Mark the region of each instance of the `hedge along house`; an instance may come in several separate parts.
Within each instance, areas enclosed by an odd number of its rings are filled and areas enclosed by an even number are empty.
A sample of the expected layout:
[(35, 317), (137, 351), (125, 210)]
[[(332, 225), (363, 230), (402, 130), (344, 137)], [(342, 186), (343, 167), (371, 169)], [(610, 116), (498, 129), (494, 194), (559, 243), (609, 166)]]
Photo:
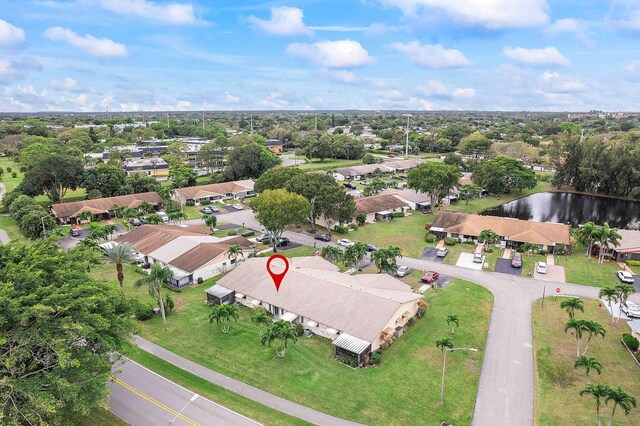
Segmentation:
[(371, 223), (378, 221), (388, 221), (392, 219), (394, 212), (404, 212), (411, 209), (411, 203), (394, 194), (383, 194), (367, 197), (357, 198), (355, 201), (356, 206), (355, 213), (356, 216), (362, 213), (366, 215), (366, 222)]
[(144, 201), (152, 205), (156, 211), (161, 210), (163, 201), (161, 197), (155, 192), (142, 193), (95, 199), (66, 203), (53, 204), (51, 207), (51, 212), (61, 224), (76, 223), (78, 215), (84, 211), (89, 211), (92, 215), (92, 219), (97, 221), (110, 219), (114, 214), (115, 207), (122, 206), (135, 209), (139, 207)]
[(183, 205), (192, 205), (199, 204), (203, 202), (211, 202), (229, 200), (240, 200), (249, 197), (255, 196), (253, 180), (237, 181), (180, 188), (176, 189), (172, 198), (175, 201)]
[(423, 296), (413, 293), (411, 287), (386, 274), (360, 274), (352, 276), (339, 272), (338, 267), (322, 258), (313, 256), (289, 259), (290, 268), (277, 292), (266, 267), (267, 258), (250, 258), (219, 280), (217, 284), (206, 290), (208, 302), (217, 304), (237, 302), (251, 308), (263, 307), (271, 312), (275, 319), (281, 319), (302, 325), (313, 333), (332, 340), (338, 357), (348, 356), (354, 359), (361, 365), (367, 362), (370, 352), (382, 347), (386, 347), (403, 334), (408, 321), (417, 314)]
[(544, 249), (552, 253), (559, 249), (563, 249), (570, 244), (570, 226), (556, 223), (528, 221), (509, 218), (468, 214), (453, 212), (440, 212), (436, 217), (429, 231), (440, 238), (450, 237), (465, 240), (476, 240), (483, 230), (489, 229), (496, 233), (500, 236), (500, 242), (507, 248), (517, 248), (526, 243), (536, 244), (540, 250)]
[[(210, 230), (200, 225), (186, 227), (173, 225), (151, 225), (145, 224), (115, 239), (114, 242), (119, 244), (128, 243), (143, 259), (143, 263), (154, 263), (159, 262), (173, 270), (173, 276), (168, 282), (172, 287), (182, 288), (195, 283), (199, 283), (225, 272), (234, 267), (237, 262), (252, 252), (255, 247), (253, 243), (241, 236), (220, 238), (209, 235)], [(235, 244), (240, 245), (244, 254), (238, 259), (229, 258), (228, 251), (229, 247)]]

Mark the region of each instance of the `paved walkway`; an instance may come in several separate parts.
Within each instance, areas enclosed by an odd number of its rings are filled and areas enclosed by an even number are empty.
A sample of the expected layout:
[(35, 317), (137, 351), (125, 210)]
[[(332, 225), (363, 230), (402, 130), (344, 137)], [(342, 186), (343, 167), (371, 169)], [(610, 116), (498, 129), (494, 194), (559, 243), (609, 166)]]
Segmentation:
[(555, 264), (555, 256), (552, 254), (548, 254), (546, 258), (547, 259), (547, 263), (548, 267), (549, 265), (554, 266)]
[(352, 426), (359, 424), (331, 416), (293, 402), (274, 395), (209, 369), (182, 357), (136, 335), (135, 343), (142, 349), (178, 367), (224, 388), (281, 412), (291, 415), (311, 423), (319, 425)]
[(503, 253), (502, 258), (509, 259), (511, 258), (512, 250), (507, 248), (506, 248)]

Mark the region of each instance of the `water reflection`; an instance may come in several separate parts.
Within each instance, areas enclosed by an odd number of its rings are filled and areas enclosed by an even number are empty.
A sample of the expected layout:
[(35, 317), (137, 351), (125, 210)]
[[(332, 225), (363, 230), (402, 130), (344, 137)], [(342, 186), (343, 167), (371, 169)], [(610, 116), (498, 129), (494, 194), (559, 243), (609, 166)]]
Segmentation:
[(566, 193), (538, 193), (483, 211), (481, 215), (488, 215), (506, 217), (545, 222), (566, 223), (576, 226), (591, 221), (601, 225), (606, 222), (615, 227), (624, 228), (629, 222), (640, 220), (640, 202), (627, 201), (604, 197)]

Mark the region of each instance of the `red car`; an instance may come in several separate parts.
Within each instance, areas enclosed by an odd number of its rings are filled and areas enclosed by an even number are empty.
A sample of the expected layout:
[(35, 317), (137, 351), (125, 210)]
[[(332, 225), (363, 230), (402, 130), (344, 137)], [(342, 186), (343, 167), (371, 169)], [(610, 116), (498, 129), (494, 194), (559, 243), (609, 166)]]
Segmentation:
[(425, 274), (421, 279), (422, 282), (428, 283), (432, 283), (436, 281), (439, 277), (439, 273), (434, 271), (429, 271), (425, 273)]

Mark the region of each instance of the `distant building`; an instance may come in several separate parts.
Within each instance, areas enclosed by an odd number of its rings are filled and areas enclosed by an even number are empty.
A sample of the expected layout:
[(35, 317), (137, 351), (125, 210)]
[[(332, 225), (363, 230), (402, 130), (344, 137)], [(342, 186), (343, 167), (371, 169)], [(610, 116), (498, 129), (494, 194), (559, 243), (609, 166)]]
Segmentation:
[(253, 179), (238, 181), (196, 186), (176, 189), (173, 198), (177, 203), (189, 205), (198, 204), (204, 201), (215, 202), (213, 201), (234, 200), (243, 199), (249, 197), (255, 196)]
[(269, 149), (276, 154), (281, 154), (283, 150), (283, 141), (276, 139), (270, 139), (266, 142), (265, 146)]
[(380, 169), (383, 174), (396, 173), (404, 173), (425, 161), (421, 159), (411, 159), (407, 160), (403, 160), (384, 162), (386, 163), (368, 164), (335, 169), (334, 176), (337, 180), (360, 180), (370, 178), (376, 169)]
[(114, 207), (121, 206), (131, 208), (137, 208), (144, 202), (150, 203), (156, 211), (161, 209), (163, 200), (156, 192), (147, 192), (120, 196), (101, 198), (74, 202), (53, 204), (51, 207), (51, 212), (61, 224), (76, 223), (78, 215), (84, 211), (88, 211), (92, 213), (93, 219), (98, 221), (110, 219), (114, 214)]
[(142, 173), (151, 176), (167, 176), (169, 172), (169, 167), (165, 160), (161, 158), (144, 158), (140, 159), (134, 159), (126, 161), (123, 167), (127, 175), (130, 175), (134, 173)]

